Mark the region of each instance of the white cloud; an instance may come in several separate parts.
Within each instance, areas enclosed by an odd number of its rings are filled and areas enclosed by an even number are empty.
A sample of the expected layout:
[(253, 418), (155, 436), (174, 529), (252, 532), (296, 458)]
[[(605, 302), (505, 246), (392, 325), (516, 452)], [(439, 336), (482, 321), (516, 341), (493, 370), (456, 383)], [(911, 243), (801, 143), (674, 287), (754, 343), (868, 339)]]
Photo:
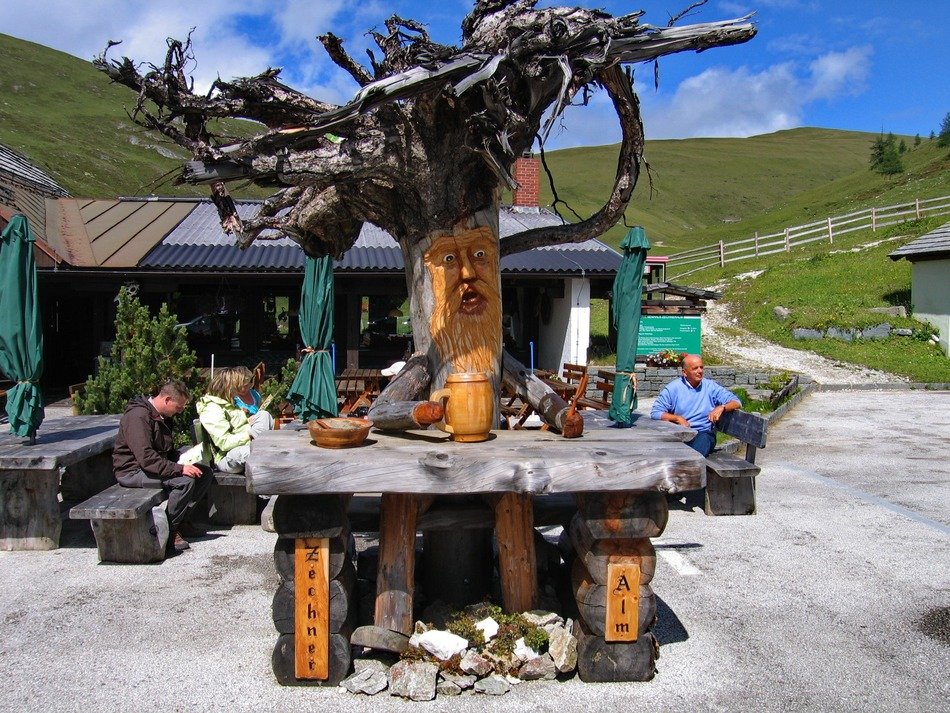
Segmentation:
[(870, 59), (873, 51), (870, 46), (848, 48), (845, 52), (830, 52), (819, 57), (810, 64), (811, 76), (809, 98), (814, 99), (832, 99), (842, 94), (853, 96), (859, 95), (865, 90), (870, 68)]

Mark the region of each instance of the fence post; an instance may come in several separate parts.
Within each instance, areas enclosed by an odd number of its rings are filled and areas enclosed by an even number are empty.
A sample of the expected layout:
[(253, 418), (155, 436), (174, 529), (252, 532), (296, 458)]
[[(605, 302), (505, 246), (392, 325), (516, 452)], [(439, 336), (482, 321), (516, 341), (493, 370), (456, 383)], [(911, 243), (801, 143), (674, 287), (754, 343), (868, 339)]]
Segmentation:
[(916, 219), (920, 220), (921, 216), (920, 207), (920, 200), (918, 197), (915, 201)]
[(755, 254), (758, 258), (759, 254), (759, 240), (758, 231), (756, 231), (755, 234)]
[(832, 222), (832, 218), (829, 216), (827, 219), (829, 242), (829, 243), (833, 245), (833, 235)]
[(720, 267), (724, 267), (724, 243), (721, 239), (719, 242), (719, 259)]
[(789, 229), (787, 226), (784, 231), (784, 235), (785, 247), (786, 252), (790, 252), (790, 246)]
[(876, 229), (876, 208), (872, 207), (871, 210), (871, 224), (872, 232), (877, 230)]

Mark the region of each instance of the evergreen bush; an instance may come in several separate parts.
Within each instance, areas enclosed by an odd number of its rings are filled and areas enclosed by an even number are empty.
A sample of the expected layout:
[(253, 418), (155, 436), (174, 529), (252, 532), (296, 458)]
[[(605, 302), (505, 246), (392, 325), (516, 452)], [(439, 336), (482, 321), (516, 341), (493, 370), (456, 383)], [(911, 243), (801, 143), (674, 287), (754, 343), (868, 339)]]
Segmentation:
[(121, 413), (132, 398), (153, 393), (165, 378), (181, 379), (192, 392), (193, 398), (185, 412), (177, 418), (177, 426), (182, 427), (195, 417), (194, 400), (199, 395), (200, 376), (195, 366), (197, 359), (195, 353), (188, 347), (184, 328), (176, 327), (177, 317), (170, 313), (166, 304), (162, 304), (157, 316), (153, 318), (148, 310), (126, 286), (120, 289), (115, 326), (116, 334), (109, 357), (99, 357), (97, 372), (88, 378), (83, 392), (74, 395), (74, 405), (81, 414)]

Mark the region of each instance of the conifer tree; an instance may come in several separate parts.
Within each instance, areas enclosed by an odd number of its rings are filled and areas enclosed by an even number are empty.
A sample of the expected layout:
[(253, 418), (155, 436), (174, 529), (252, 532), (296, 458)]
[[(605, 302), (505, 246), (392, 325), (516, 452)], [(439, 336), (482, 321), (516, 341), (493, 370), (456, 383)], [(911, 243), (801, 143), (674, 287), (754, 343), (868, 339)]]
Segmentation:
[[(948, 112), (942, 120), (938, 136), (938, 146), (944, 147), (946, 146), (950, 146), (950, 112)], [(933, 136), (933, 132), (931, 132), (931, 136)]]
[[(153, 318), (148, 310), (126, 286), (120, 289), (116, 320), (116, 335), (109, 358), (99, 357), (97, 373), (86, 381), (84, 393), (74, 395), (75, 404), (82, 414), (121, 413), (130, 399), (140, 395), (150, 395), (164, 378), (180, 378), (193, 392), (198, 385), (199, 377), (196, 367), (196, 355), (187, 345), (184, 328), (176, 327), (177, 317), (170, 312), (166, 304), (162, 305), (157, 316)], [(183, 419), (188, 417), (193, 407), (185, 411)]]

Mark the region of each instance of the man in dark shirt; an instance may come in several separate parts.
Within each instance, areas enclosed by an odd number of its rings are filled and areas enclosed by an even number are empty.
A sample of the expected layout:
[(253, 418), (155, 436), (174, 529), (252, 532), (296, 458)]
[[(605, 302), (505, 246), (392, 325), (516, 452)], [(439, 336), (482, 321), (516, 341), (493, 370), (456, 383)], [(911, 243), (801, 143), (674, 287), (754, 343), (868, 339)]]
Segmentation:
[(172, 432), (166, 420), (182, 412), (190, 397), (187, 387), (181, 381), (169, 379), (150, 397), (140, 396), (131, 400), (121, 418), (113, 453), (113, 467), (117, 481), (124, 487), (162, 488), (168, 495), (167, 512), (170, 532), (169, 539), (176, 551), (184, 551), (190, 548), (182, 533), (194, 536), (202, 533), (186, 522), (195, 504), (205, 495), (212, 481), (211, 470), (203, 465), (183, 465), (178, 463), (179, 453), (174, 447)]

